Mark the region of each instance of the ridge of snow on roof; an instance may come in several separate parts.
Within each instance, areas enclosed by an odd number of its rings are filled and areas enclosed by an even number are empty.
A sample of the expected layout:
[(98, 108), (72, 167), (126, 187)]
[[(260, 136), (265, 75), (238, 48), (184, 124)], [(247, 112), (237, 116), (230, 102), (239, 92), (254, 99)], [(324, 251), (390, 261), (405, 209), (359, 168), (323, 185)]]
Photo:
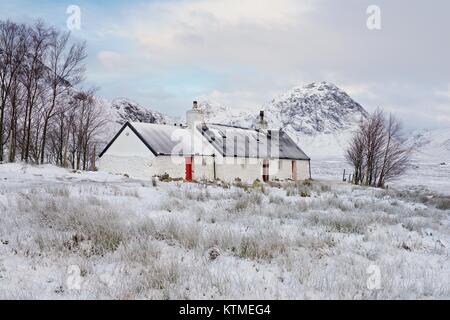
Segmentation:
[(201, 136), (192, 135), (190, 129), (185, 127), (170, 125), (135, 122), (129, 122), (129, 125), (137, 131), (141, 137), (153, 150), (158, 155), (214, 155), (212, 148), (202, 141)]

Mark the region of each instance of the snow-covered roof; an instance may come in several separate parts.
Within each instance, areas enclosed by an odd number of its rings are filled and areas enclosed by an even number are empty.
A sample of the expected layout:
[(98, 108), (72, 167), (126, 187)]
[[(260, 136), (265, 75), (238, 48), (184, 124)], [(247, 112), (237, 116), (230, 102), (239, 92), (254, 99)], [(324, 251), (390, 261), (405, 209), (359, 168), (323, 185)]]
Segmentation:
[(222, 155), (230, 157), (271, 158), (309, 160), (309, 158), (285, 132), (277, 130), (266, 130), (262, 131), (258, 130), (217, 124), (206, 124), (197, 126), (197, 130), (196, 134), (189, 128), (179, 126), (159, 124), (134, 122), (127, 122), (112, 141), (108, 145), (100, 155), (101, 157), (120, 134), (128, 126), (155, 155), (213, 155), (218, 152)]
[(190, 129), (180, 126), (137, 122), (127, 122), (105, 148), (100, 155), (101, 158), (114, 142), (118, 136), (122, 133), (125, 128), (129, 127), (147, 147), (154, 155), (214, 155), (214, 149), (206, 142), (205, 144), (204, 140), (200, 134), (194, 135)]
[(201, 136), (193, 134), (189, 128), (179, 126), (159, 124), (154, 124), (135, 122), (129, 123), (141, 139), (145, 140), (146, 143), (156, 155), (213, 155), (213, 149), (202, 141)]
[(260, 130), (217, 124), (207, 124), (199, 127), (202, 133), (207, 139), (223, 156), (238, 157), (263, 158), (297, 159), (300, 160), (309, 160), (309, 158), (285, 132), (278, 130)]

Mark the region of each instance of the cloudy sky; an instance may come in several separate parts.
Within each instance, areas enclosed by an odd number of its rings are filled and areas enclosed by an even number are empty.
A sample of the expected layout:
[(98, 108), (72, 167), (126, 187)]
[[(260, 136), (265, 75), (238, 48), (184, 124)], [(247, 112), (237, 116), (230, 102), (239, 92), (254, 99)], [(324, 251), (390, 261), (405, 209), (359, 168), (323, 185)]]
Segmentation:
[[(329, 81), (344, 89), (357, 101), (369, 110), (380, 107), (392, 112), (402, 119), (408, 129), (450, 127), (450, 1), (446, 0), (341, 0), (200, 0), (138, 1), (88, 0), (84, 1), (68, 0), (0, 0), (0, 19), (10, 18), (17, 21), (32, 21), (40, 17), (50, 24), (65, 30), (69, 16), (66, 12), (69, 5), (77, 5), (81, 10), (81, 28), (72, 32), (75, 38), (86, 40), (88, 44), (88, 82), (101, 88), (99, 94), (105, 98), (128, 97), (148, 107), (173, 115), (181, 115), (194, 99), (207, 99), (235, 108), (243, 108), (261, 105), (290, 88), (315, 81)], [(367, 7), (377, 5), (381, 11), (381, 30), (368, 30), (367, 25)]]

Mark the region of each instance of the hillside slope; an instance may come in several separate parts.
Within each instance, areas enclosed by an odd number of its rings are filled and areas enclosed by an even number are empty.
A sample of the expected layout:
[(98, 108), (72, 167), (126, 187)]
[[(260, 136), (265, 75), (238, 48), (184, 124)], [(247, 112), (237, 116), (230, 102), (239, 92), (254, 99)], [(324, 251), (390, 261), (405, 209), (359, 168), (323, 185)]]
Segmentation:
[(99, 107), (103, 109), (108, 122), (103, 134), (102, 135), (102, 140), (108, 142), (127, 121), (134, 122), (157, 123), (165, 123), (170, 124), (175, 122), (175, 119), (162, 113), (145, 108), (136, 102), (126, 98), (118, 98), (111, 101), (97, 98), (96, 101)]
[(408, 144), (414, 146), (415, 150), (414, 154), (414, 158), (422, 160), (429, 160), (433, 161), (446, 162), (450, 164), (450, 128), (444, 128), (446, 129), (425, 130), (415, 131), (407, 141)]

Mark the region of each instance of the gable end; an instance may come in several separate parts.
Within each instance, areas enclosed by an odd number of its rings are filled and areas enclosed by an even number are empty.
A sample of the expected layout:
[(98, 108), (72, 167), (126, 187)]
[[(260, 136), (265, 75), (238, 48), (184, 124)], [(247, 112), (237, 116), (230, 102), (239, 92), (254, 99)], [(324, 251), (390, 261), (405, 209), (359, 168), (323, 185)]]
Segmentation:
[(99, 157), (101, 158), (107, 151), (115, 141), (122, 133), (127, 127), (131, 129), (133, 132), (150, 151), (156, 156), (158, 156), (158, 155), (154, 150), (145, 140), (133, 126), (128, 122), (126, 122), (119, 131), (114, 137), (108, 144), (100, 154)]

